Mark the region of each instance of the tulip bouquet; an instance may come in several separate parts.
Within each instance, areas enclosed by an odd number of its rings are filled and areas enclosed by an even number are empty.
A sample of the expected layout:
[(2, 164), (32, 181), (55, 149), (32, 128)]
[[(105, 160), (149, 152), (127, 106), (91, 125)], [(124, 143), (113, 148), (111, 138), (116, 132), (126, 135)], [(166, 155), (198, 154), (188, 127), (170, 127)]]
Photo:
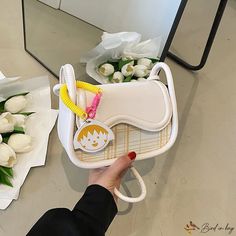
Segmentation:
[(127, 57), (117, 60), (109, 60), (103, 63), (98, 66), (97, 71), (100, 75), (104, 77), (111, 83), (133, 82), (136, 82), (145, 81), (148, 77), (152, 68), (159, 59), (157, 58), (145, 58), (135, 59), (131, 57)]
[(26, 107), (27, 103), (27, 93), (23, 93), (16, 95), (12, 96), (1, 102), (0, 103), (0, 184), (8, 185), (12, 187), (12, 184), (10, 180), (13, 176), (13, 167), (17, 161), (17, 153), (22, 153), (31, 151), (32, 147), (32, 140), (31, 136), (25, 134), (25, 127), (27, 116), (31, 115), (34, 112), (21, 112)]
[(143, 81), (147, 79), (152, 68), (155, 63), (160, 61), (159, 55), (161, 55), (160, 50), (162, 43), (162, 37), (160, 36), (142, 41), (142, 34), (135, 32), (124, 32), (110, 33), (104, 32), (101, 38), (101, 42), (94, 48), (85, 54), (80, 57), (80, 62), (86, 64), (86, 72), (90, 77), (94, 79), (98, 82), (102, 84), (111, 83), (132, 82)]

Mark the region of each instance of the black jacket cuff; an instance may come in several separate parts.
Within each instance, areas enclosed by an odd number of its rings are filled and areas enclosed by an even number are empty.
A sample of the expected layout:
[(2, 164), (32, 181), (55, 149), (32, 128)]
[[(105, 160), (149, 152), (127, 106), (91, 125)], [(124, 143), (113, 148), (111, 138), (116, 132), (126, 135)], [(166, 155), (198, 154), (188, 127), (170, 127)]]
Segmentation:
[(76, 205), (73, 210), (73, 213), (76, 215), (77, 210), (81, 212), (85, 215), (87, 215), (95, 220), (94, 222), (98, 222), (98, 223), (104, 232), (105, 232), (111, 223), (117, 213), (117, 207), (113, 197), (111, 193), (105, 188), (99, 185), (91, 185), (89, 186), (88, 186), (84, 194), (80, 200)]

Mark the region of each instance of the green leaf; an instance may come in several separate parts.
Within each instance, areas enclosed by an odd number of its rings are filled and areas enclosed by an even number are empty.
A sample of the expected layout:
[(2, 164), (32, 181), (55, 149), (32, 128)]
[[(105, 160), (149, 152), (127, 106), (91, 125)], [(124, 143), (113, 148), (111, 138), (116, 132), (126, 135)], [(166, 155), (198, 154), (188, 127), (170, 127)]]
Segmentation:
[(131, 74), (130, 76), (126, 77), (124, 80), (124, 82), (130, 82), (132, 78)]
[(113, 78), (113, 74), (108, 76), (108, 80), (111, 82)]
[(21, 113), (16, 113), (22, 115), (29, 116), (35, 113), (36, 112), (19, 112)]
[(156, 57), (158, 58), (147, 58), (149, 59), (153, 62), (151, 63), (155, 63), (160, 61), (160, 58)]
[(7, 175), (0, 173), (0, 184), (6, 185), (12, 187), (13, 187), (13, 186), (10, 180), (9, 181), (9, 177)]
[(19, 94), (13, 95), (11, 96), (6, 99), (6, 101), (13, 97), (20, 96), (24, 96), (30, 93), (28, 92), (24, 92)]
[(119, 69), (119, 65), (118, 61), (107, 61), (107, 63), (108, 63), (112, 65), (113, 65), (115, 71), (118, 71)]
[(10, 133), (4, 133), (0, 134), (2, 135), (2, 138), (10, 137), (11, 134), (13, 134), (13, 132), (8, 132)]
[(136, 80), (140, 77), (133, 76), (132, 79)]
[(12, 176), (13, 178), (13, 172), (12, 168), (11, 168), (0, 166), (0, 174), (2, 171), (2, 173), (11, 178)]
[(9, 135), (8, 137), (4, 137), (3, 140), (3, 142), (7, 144), (10, 137)]
[(0, 101), (0, 113), (3, 112), (4, 112), (4, 105), (6, 101), (2, 101), (1, 103)]
[(11, 133), (18, 133), (25, 134), (24, 128), (20, 127), (14, 127), (14, 131)]
[(25, 134), (25, 132), (23, 128), (21, 127), (15, 127), (13, 132), (5, 133), (0, 134), (2, 135), (3, 141), (5, 143), (7, 143), (11, 135), (15, 133), (21, 134)]
[(120, 59), (118, 65), (118, 69), (121, 70), (123, 66), (133, 61), (134, 60), (129, 59), (131, 60), (124, 60)]

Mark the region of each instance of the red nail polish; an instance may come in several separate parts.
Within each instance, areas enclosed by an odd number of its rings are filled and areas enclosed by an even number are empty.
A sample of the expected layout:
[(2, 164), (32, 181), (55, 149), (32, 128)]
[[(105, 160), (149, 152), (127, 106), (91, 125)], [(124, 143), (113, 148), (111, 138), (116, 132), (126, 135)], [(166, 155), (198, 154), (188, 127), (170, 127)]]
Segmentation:
[(136, 153), (135, 152), (131, 152), (127, 154), (129, 155), (127, 156), (131, 159), (129, 160), (134, 160), (136, 157)]

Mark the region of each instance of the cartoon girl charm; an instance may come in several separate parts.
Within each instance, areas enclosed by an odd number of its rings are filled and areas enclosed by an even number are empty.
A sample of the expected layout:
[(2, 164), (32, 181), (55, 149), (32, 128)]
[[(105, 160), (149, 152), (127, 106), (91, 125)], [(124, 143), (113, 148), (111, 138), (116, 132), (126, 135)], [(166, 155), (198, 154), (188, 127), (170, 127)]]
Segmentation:
[(104, 124), (96, 120), (88, 119), (77, 131), (74, 137), (74, 148), (76, 149), (80, 149), (86, 152), (97, 152), (103, 149), (107, 146), (110, 141), (114, 139), (114, 135), (111, 129)]
[(82, 109), (81, 107), (76, 105), (70, 98), (68, 92), (66, 84), (62, 85), (60, 89), (60, 97), (64, 104), (82, 120), (83, 124), (79, 128), (76, 133), (74, 137), (74, 149), (80, 149), (86, 152), (97, 152), (103, 149), (107, 146), (110, 141), (114, 139), (114, 135), (112, 131), (109, 127), (102, 123), (94, 119), (96, 115), (96, 111), (101, 99), (102, 94), (102, 90), (98, 87), (88, 83), (80, 81), (76, 81), (77, 88), (85, 89), (91, 92), (96, 94), (93, 100), (91, 105), (86, 108), (86, 110)]

